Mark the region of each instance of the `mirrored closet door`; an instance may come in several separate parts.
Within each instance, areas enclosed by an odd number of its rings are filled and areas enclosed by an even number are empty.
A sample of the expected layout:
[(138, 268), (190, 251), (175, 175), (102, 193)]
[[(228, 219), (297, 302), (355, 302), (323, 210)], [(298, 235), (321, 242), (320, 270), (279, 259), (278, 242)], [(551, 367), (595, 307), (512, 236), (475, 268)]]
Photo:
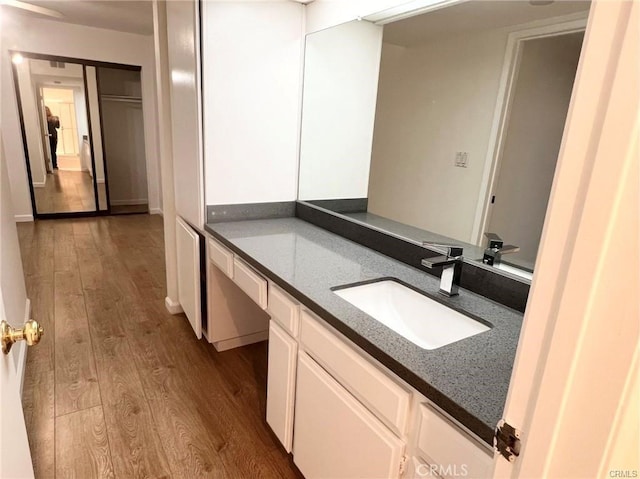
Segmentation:
[(13, 75), (34, 216), (40, 218), (148, 212), (147, 178), (141, 91), (140, 67), (89, 61), (22, 52), (10, 52), (13, 66)]

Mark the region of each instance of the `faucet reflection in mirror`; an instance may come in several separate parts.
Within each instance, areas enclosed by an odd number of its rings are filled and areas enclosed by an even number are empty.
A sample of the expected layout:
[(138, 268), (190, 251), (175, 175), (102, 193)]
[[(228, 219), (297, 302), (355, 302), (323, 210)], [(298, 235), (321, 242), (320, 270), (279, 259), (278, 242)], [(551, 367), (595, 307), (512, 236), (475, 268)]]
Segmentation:
[(299, 198), (418, 244), (426, 237), (461, 244), (470, 252), (465, 259), (493, 268), (483, 257), (487, 245), (483, 232), (494, 231), (520, 247), (499, 262), (503, 267), (518, 266), (512, 272), (533, 270), (580, 52), (589, 2), (559, 2), (537, 9), (524, 1), (472, 1), (383, 25), (363, 22), (352, 22), (309, 35), (306, 44), (300, 167)]

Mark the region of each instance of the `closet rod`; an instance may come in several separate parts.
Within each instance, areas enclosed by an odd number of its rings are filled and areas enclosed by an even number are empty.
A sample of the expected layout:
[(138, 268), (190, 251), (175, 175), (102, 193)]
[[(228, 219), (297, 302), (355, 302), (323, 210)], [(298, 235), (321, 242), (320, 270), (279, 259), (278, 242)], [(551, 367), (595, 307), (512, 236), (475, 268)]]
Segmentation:
[(141, 103), (143, 98), (137, 97), (123, 96), (111, 95), (101, 95), (101, 99), (111, 101), (132, 102), (137, 103)]

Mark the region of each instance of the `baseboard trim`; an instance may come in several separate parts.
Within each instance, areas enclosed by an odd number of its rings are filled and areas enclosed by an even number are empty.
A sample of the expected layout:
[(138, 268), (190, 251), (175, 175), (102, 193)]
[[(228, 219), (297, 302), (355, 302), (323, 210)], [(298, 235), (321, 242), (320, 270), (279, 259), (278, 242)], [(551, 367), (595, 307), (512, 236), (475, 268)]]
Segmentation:
[(163, 216), (163, 211), (159, 208), (153, 208), (148, 212), (152, 215), (158, 215)]
[(183, 312), (183, 308), (181, 306), (179, 302), (174, 301), (170, 298), (169, 297), (165, 297), (165, 306), (167, 310), (168, 310), (170, 314), (175, 315), (179, 314)]
[(34, 218), (32, 214), (29, 214), (25, 215), (14, 215), (14, 218), (15, 222), (19, 223), (24, 222), (33, 222), (34, 220)]
[[(17, 373), (20, 383), (20, 394), (22, 398), (24, 379), (26, 367), (27, 351), (28, 347), (25, 341), (21, 341), (17, 346), (19, 348), (17, 358)], [(25, 303), (25, 307), (24, 324), (30, 319), (31, 315), (31, 302), (29, 298), (27, 298)]]
[(44, 188), (46, 186), (46, 182), (34, 182), (32, 183), (34, 188)]
[(115, 200), (111, 199), (109, 204), (116, 206), (125, 205), (129, 206), (130, 205), (144, 205), (148, 204), (148, 200), (146, 199), (133, 199)]
[(232, 349), (267, 340), (268, 338), (268, 330), (267, 330), (235, 338), (215, 342), (211, 342), (216, 350), (216, 351), (221, 352)]

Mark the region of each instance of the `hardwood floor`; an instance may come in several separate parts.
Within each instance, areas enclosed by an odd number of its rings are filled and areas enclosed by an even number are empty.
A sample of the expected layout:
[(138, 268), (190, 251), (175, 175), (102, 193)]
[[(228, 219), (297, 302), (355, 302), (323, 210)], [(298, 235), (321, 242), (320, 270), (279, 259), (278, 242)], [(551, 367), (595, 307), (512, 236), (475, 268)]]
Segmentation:
[(222, 478), (281, 478), (301, 477), (265, 423), (267, 349), (266, 342), (218, 354), (205, 340), (197, 341), (184, 315), (170, 316), (164, 308), (165, 287), (162, 219), (157, 216), (140, 215), (69, 220), (52, 220), (18, 224), (28, 294), (32, 302), (32, 316), (43, 324), (46, 333), (39, 345), (29, 349), (23, 402), (36, 478), (146, 477), (183, 478), (215, 477)]
[[(47, 174), (47, 179), (44, 187), (34, 187), (37, 212), (42, 213), (80, 212), (83, 211), (95, 211), (95, 199), (93, 181), (88, 172), (80, 171), (76, 171), (54, 170), (52, 174)], [(104, 195), (104, 204), (106, 207), (106, 195)], [(102, 188), (104, 191), (104, 186), (102, 183)]]

